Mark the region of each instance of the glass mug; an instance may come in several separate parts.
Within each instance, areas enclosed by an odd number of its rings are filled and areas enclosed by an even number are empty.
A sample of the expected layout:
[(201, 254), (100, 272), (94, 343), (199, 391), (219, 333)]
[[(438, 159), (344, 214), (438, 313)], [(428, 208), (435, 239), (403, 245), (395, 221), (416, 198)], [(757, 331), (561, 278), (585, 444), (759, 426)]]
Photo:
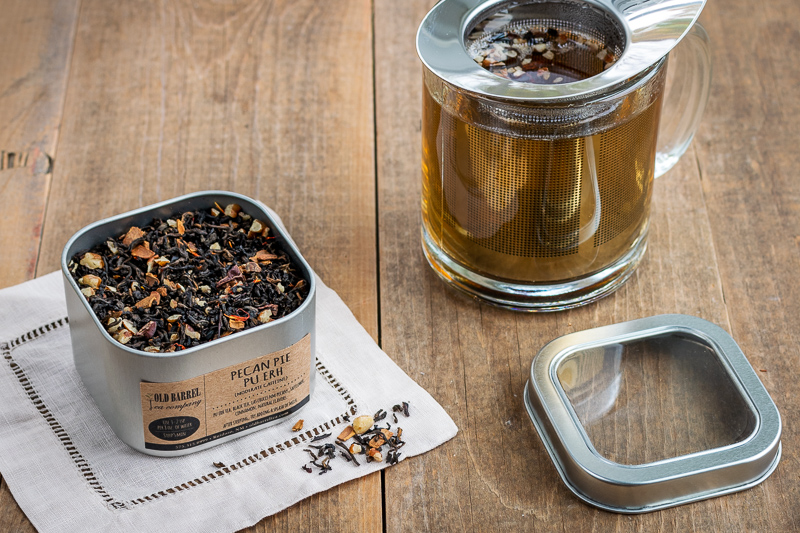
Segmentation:
[[(690, 144), (708, 98), (711, 68), (708, 38), (702, 27), (694, 23), (704, 1), (695, 2), (696, 12), (687, 17), (685, 1), (679, 11), (671, 0), (650, 0), (649, 17), (629, 20), (599, 0), (543, 0), (523, 2), (463, 0), (442, 0), (421, 24), (416, 43), (424, 66), (422, 137), (422, 235), (424, 254), (435, 271), (451, 286), (489, 303), (523, 311), (560, 310), (592, 302), (616, 290), (630, 277), (646, 249), (653, 179), (671, 168)], [(527, 55), (547, 67), (522, 69)], [(490, 71), (482, 53), (488, 50), (498, 67)], [(559, 56), (539, 56), (539, 50), (569, 51)], [(665, 92), (668, 63), (673, 63), (669, 91)], [(670, 42), (665, 27), (677, 33)], [(643, 18), (648, 20), (648, 27), (635, 26)], [(661, 25), (652, 23), (657, 12)], [(544, 83), (523, 82), (522, 77)]]

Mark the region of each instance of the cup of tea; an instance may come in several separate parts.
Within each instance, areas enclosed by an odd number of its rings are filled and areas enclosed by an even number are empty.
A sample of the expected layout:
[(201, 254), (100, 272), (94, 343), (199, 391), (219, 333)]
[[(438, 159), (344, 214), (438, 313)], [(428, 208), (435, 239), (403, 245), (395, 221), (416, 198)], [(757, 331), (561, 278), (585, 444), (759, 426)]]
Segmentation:
[(442, 0), (425, 16), (417, 35), (417, 50), (423, 63), (422, 186), (422, 240), (426, 258), (440, 277), (455, 288), (489, 303), (524, 311), (560, 310), (585, 304), (613, 292), (629, 278), (645, 253), (654, 178), (669, 170), (689, 146), (708, 98), (711, 71), (708, 36), (695, 21), (705, 1), (646, 0), (633, 7), (591, 0), (500, 1)]

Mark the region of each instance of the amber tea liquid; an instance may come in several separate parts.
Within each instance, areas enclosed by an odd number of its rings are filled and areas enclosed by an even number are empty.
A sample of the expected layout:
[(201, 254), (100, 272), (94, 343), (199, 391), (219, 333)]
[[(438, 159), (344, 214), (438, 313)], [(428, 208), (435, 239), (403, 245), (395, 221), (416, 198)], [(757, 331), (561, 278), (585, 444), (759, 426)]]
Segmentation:
[(567, 282), (603, 270), (624, 256), (645, 238), (651, 197), (657, 134), (661, 105), (661, 93), (651, 97), (647, 106), (628, 113), (625, 100), (621, 105), (618, 118), (589, 135), (531, 139), (476, 124), (443, 108), (426, 83), (423, 106), (422, 203), (423, 227), (428, 239), (453, 261), (485, 277), (518, 283), (547, 284)]

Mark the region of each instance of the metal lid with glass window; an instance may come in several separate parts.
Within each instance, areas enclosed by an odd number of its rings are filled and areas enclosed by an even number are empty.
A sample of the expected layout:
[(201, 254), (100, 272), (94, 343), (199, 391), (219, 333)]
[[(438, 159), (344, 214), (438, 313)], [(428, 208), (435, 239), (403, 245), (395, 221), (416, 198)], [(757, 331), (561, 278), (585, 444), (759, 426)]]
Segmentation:
[(721, 328), (700, 318), (683, 315), (662, 315), (570, 334), (550, 342), (534, 358), (524, 396), (526, 408), (562, 479), (579, 498), (599, 508), (622, 513), (643, 513), (747, 489), (761, 482), (774, 471), (781, 455), (781, 422), (778, 410), (735, 341)]

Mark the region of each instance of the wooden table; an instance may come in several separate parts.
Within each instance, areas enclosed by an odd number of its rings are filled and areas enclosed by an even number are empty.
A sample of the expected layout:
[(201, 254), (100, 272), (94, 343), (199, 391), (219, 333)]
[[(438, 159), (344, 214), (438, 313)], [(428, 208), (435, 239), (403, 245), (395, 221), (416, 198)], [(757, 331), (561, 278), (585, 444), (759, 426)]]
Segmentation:
[[(419, 242), (421, 69), (413, 45), (417, 25), (434, 0), (163, 1), (39, 0), (33, 2), (3, 0), (0, 21), (0, 259), (0, 288), (55, 270), (67, 237), (91, 221), (196, 190), (225, 189), (256, 197), (278, 211), (314, 269), (337, 291), (385, 351), (444, 406), (461, 430), (456, 438), (433, 452), (309, 498), (247, 531), (713, 531), (786, 531), (800, 529), (799, 383), (800, 299), (800, 62), (800, 4), (795, 0), (711, 0), (702, 18), (712, 38), (715, 73), (709, 108), (693, 145), (677, 166), (656, 183), (649, 249), (634, 278), (614, 295), (585, 308), (554, 314), (517, 314), (474, 303), (449, 292), (425, 263)], [(783, 458), (776, 472), (764, 483), (746, 492), (640, 516), (625, 516), (598, 511), (579, 502), (561, 482), (523, 408), (521, 397), (531, 358), (546, 341), (565, 333), (670, 311), (693, 314), (722, 325), (740, 344), (784, 416)], [(33, 530), (4, 483), (0, 487), (0, 531)]]

